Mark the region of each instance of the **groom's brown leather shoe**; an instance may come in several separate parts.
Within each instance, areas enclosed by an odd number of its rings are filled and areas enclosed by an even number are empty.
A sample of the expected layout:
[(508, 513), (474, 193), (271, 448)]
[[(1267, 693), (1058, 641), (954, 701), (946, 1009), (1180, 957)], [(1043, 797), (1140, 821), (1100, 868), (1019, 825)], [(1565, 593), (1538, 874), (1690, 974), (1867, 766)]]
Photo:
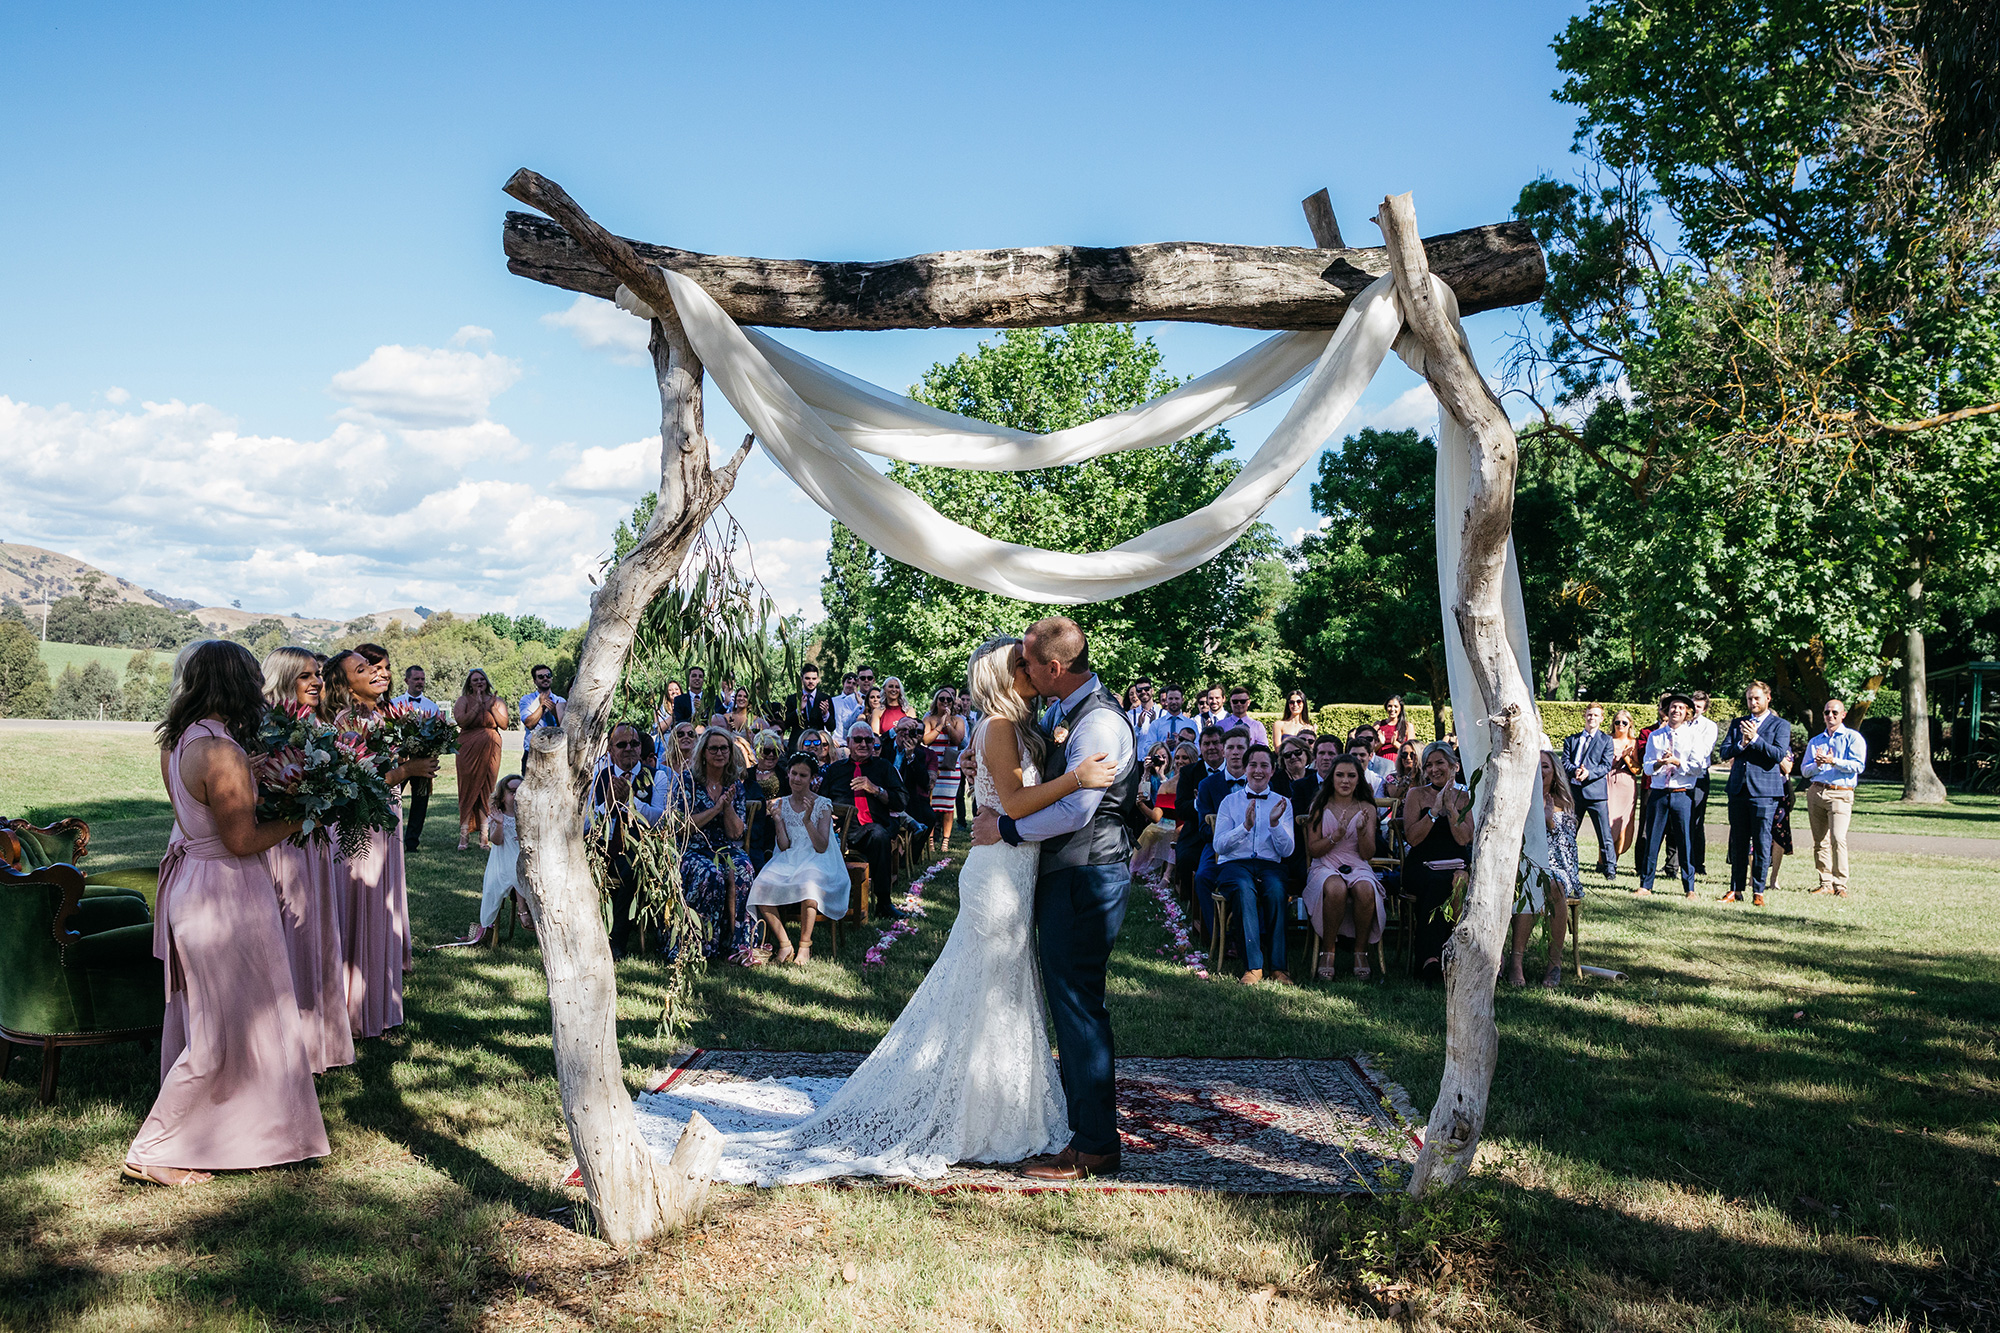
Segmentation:
[(1065, 1148), (1052, 1162), (1026, 1167), (1023, 1172), (1027, 1178), (1050, 1181), (1076, 1181), (1098, 1176), (1115, 1176), (1121, 1169), (1120, 1155), (1116, 1152), (1102, 1156), (1080, 1153), (1072, 1148)]

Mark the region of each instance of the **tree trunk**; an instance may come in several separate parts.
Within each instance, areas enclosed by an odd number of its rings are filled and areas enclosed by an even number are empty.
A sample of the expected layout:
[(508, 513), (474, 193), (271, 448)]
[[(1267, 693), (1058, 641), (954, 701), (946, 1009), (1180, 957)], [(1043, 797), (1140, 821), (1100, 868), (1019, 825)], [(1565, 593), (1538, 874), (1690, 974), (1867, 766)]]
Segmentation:
[(1448, 949), (1446, 1061), (1440, 1091), (1408, 1189), (1418, 1195), (1452, 1186), (1471, 1168), (1483, 1129), (1498, 1045), (1493, 996), (1500, 949), (1514, 903), (1516, 876), (1539, 769), (1538, 720), (1528, 682), (1507, 638), (1502, 599), (1519, 453), (1512, 427), (1432, 290), (1411, 196), (1386, 198), (1378, 215), (1404, 309), (1407, 331), (1423, 347), (1425, 376), (1445, 412), (1467, 432), (1473, 452), (1472, 490), (1464, 527), (1453, 614), (1480, 691), (1485, 718), (1455, 716), (1460, 736), (1484, 724), (1492, 746), (1478, 794), (1469, 889)]
[(630, 1245), (697, 1217), (721, 1146), (716, 1131), (696, 1116), (667, 1168), (658, 1163), (639, 1135), (631, 1097), (624, 1083), (617, 1036), (615, 970), (585, 847), (582, 818), (592, 766), (602, 746), (609, 709), (640, 618), (654, 597), (671, 583), (709, 516), (729, 492), (750, 441), (723, 467), (711, 470), (702, 419), (701, 368), (657, 273), (620, 248), (553, 183), (519, 172), (507, 192), (558, 217), (614, 271), (629, 270), (628, 284), (666, 317), (652, 321), (651, 348), (662, 402), (660, 502), (638, 545), (609, 572), (595, 594), (561, 733), (537, 732), (518, 802), (523, 867), (548, 979), (558, 1080), (565, 1121), (599, 1234), (616, 1245)]
[(1925, 637), (1923, 631), (1924, 581), (1919, 573), (1907, 587), (1902, 734), (1905, 789), (1902, 799), (1904, 803), (1947, 804), (1948, 793), (1933, 764), (1930, 738)]

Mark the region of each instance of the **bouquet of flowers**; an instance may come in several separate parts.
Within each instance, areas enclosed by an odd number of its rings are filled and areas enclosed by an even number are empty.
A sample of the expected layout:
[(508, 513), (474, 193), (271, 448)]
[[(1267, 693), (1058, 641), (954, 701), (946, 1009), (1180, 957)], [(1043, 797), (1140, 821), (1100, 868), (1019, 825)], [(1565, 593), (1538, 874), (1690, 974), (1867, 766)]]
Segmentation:
[(399, 820), (399, 804), (376, 770), (379, 758), (366, 731), (346, 730), (323, 723), (302, 705), (292, 704), (270, 708), (260, 728), (252, 768), (259, 785), (258, 819), (298, 819), (304, 827), (289, 840), (302, 848), (314, 840), (323, 843), (337, 830), (340, 855), (349, 859), (361, 853), (372, 831), (393, 829)]
[(414, 759), (435, 758), (455, 748), (460, 730), (444, 710), (431, 713), (409, 704), (388, 704), (382, 709), (375, 734), (380, 747), (393, 754), (397, 764)]

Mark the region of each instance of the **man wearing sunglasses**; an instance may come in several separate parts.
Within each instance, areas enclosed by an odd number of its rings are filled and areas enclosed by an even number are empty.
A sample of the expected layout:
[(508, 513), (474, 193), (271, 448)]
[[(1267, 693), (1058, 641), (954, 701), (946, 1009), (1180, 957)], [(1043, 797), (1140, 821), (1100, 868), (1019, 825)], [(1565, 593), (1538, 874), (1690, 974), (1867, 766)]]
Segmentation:
[(1802, 770), (1810, 784), (1807, 801), (1819, 884), (1812, 892), (1848, 896), (1848, 833), (1856, 787), (1866, 763), (1867, 745), (1860, 733), (1843, 725), (1847, 710), (1842, 700), (1830, 698), (1822, 708), (1825, 730), (1808, 742)]
[(608, 760), (602, 761), (592, 785), (592, 817), (608, 820), (606, 846), (612, 874), (612, 919), (610, 942), (613, 958), (625, 957), (631, 926), (631, 908), (636, 892), (636, 871), (627, 844), (627, 820), (638, 820), (649, 826), (658, 826), (664, 813), (664, 801), (657, 797), (653, 772), (643, 763), (648, 745), (637, 725), (619, 722), (611, 731)]
[(895, 815), (905, 809), (907, 799), (904, 786), (893, 765), (878, 753), (879, 739), (865, 721), (855, 722), (848, 732), (848, 759), (829, 762), (823, 771), (819, 793), (835, 805), (853, 805), (856, 810), (855, 825), (848, 849), (868, 862), (875, 913), (890, 916), (905, 915), (891, 903), (892, 860), (891, 849), (897, 823)]

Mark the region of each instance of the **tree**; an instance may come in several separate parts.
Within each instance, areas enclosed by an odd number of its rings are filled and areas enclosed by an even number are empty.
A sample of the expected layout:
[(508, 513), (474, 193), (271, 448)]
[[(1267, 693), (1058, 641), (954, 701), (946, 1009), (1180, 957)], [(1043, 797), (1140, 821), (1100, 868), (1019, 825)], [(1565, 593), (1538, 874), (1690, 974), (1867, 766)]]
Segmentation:
[(38, 640), (22, 618), (0, 617), (0, 716), (20, 718), (47, 716), (51, 698), (51, 685), (47, 667), (40, 657)]
[(158, 721), (165, 717), (172, 679), (172, 662), (156, 660), (151, 651), (133, 654), (126, 665), (118, 706), (119, 716), (125, 720), (140, 721)]
[(92, 659), (79, 671), (73, 663), (65, 666), (53, 689), (49, 711), (53, 718), (91, 720), (117, 715), (121, 687), (118, 676), (100, 662)]
[[(1109, 681), (1143, 674), (1186, 681), (1213, 672), (1250, 609), (1243, 582), (1254, 560), (1276, 554), (1275, 538), (1262, 524), (1207, 564), (1167, 583), (1111, 601), (1072, 608), (1034, 605), (963, 587), (878, 555), (836, 522), (822, 599), (829, 616), (823, 635), (838, 662), (864, 657), (916, 688), (959, 682), (971, 647), (993, 632), (1019, 629), (1056, 610), (1074, 616), (1090, 636), (1093, 665)], [(1018, 473), (992, 473), (893, 463), (889, 474), (945, 515), (993, 537), (1063, 551), (1105, 549), (1207, 504), (1241, 467), (1223, 456), (1232, 446), (1226, 431), (1215, 430), (1159, 448), (1125, 452), (1069, 466)], [(1139, 405), (1179, 383), (1161, 372), (1161, 352), (1130, 325), (1091, 325), (1006, 331), (953, 361), (932, 366), (910, 395), (919, 401), (980, 420), (1045, 434)]]

